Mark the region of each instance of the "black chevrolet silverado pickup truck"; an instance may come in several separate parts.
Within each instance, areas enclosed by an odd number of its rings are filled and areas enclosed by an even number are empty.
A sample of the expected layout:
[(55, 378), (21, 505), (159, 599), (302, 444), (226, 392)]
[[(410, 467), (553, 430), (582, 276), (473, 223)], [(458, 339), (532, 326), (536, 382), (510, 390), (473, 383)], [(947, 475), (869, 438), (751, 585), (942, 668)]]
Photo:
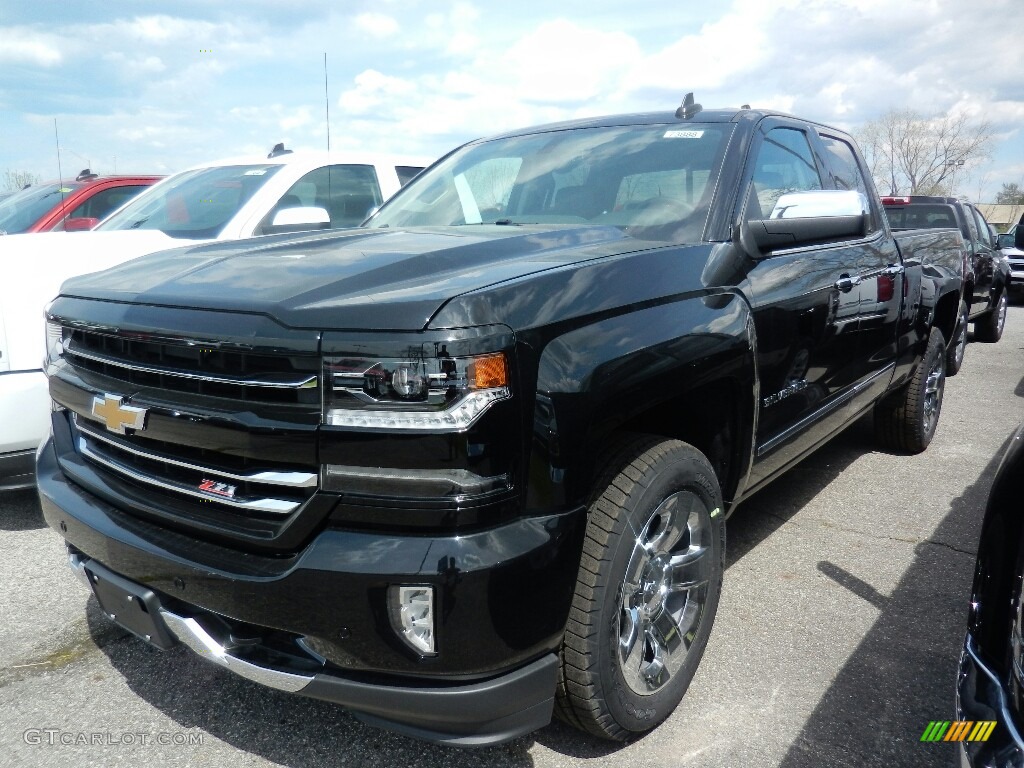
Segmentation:
[(1009, 261), (999, 245), (982, 213), (972, 204), (953, 197), (913, 195), (908, 196), (884, 196), (882, 200), (892, 231), (935, 228), (954, 228), (960, 231), (964, 241), (965, 257), (963, 301), (960, 308), (960, 316), (947, 360), (947, 375), (953, 375), (960, 369), (967, 342), (967, 325), (974, 322), (975, 336), (980, 341), (999, 342), (1006, 320), (1011, 272)]
[(724, 571), (725, 521), (736, 506), (871, 409), (883, 447), (921, 452), (934, 435), (942, 401), (946, 344), (955, 327), (963, 280), (959, 242), (941, 229), (894, 238), (854, 141), (838, 130), (785, 115), (748, 110), (702, 111), (688, 100), (677, 112), (630, 115), (545, 126), (468, 143), (425, 171), (357, 231), (267, 237), (166, 252), (67, 282), (47, 313), (47, 370), (53, 402), (52, 435), (38, 450), (38, 484), (45, 518), (67, 541), (71, 563), (110, 618), (161, 649), (182, 642), (215, 663), (267, 686), (340, 703), (365, 721), (425, 739), (460, 745), (494, 744), (544, 726), (554, 713), (590, 733), (617, 740), (653, 728), (673, 711), (695, 673), (716, 615)]

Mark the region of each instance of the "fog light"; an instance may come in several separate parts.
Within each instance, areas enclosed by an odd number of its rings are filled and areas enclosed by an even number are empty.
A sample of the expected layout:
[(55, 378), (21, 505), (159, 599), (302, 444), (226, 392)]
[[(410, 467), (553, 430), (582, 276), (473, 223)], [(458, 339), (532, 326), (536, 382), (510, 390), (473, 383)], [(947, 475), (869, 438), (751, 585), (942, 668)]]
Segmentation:
[(434, 616), (434, 587), (423, 585), (396, 585), (389, 588), (389, 606), (392, 625), (397, 634), (416, 652), (424, 656), (436, 655)]

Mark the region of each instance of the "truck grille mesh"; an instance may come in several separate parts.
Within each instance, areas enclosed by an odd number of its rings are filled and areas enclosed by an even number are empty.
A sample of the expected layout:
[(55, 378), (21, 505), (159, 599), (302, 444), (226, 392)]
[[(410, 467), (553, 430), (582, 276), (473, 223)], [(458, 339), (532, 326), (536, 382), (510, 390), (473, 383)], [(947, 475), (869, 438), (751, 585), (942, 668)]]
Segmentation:
[(123, 382), (133, 388), (153, 388), (229, 399), (234, 401), (316, 405), (320, 403), (319, 381), (319, 357), (275, 355), (243, 352), (195, 343), (164, 343), (139, 334), (118, 336), (78, 329), (69, 329), (64, 341), (64, 356), (78, 368), (94, 372)]

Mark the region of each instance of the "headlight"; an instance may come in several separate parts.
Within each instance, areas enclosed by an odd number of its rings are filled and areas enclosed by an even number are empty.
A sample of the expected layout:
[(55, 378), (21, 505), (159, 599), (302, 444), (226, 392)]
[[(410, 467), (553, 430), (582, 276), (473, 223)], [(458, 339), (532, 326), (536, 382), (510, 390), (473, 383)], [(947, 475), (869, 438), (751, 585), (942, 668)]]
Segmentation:
[(63, 353), (64, 349), (64, 343), (63, 328), (59, 323), (48, 317), (46, 321), (45, 339), (46, 347), (46, 355), (44, 363), (44, 367), (48, 366), (57, 362)]
[(361, 430), (458, 432), (468, 429), (492, 404), (511, 397), (508, 362), (504, 353), (459, 357), (448, 356), (444, 346), (428, 355), (422, 346), (406, 359), (330, 356), (324, 359), (324, 424)]

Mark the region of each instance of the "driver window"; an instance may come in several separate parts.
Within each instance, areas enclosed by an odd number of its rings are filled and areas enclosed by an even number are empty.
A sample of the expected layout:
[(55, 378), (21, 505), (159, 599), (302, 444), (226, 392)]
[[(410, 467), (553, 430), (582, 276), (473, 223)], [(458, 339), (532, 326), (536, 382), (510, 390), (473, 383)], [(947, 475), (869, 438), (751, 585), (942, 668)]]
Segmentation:
[(757, 220), (769, 217), (778, 200), (784, 193), (823, 189), (822, 181), (807, 139), (802, 131), (786, 128), (775, 128), (766, 135), (755, 160), (746, 210), (746, 220)]
[(291, 186), (261, 223), (257, 231), (265, 234), (278, 210), (295, 207), (317, 207), (326, 210), (330, 218), (330, 229), (356, 227), (367, 217), (372, 210), (383, 202), (374, 167), (369, 165), (334, 165), (318, 168), (306, 174)]

